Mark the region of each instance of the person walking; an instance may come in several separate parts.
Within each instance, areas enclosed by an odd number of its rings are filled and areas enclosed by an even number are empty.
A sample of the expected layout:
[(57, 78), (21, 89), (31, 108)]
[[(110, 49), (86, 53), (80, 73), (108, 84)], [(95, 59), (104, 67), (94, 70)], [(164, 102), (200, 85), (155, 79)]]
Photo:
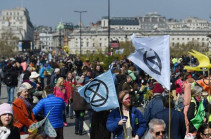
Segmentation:
[[(170, 133), (171, 139), (184, 139), (185, 135), (186, 128), (185, 123), (184, 113), (174, 110), (174, 106), (173, 95), (170, 99), (171, 113), (170, 121), (171, 121)], [(155, 118), (164, 120), (167, 126), (166, 127), (167, 134), (166, 134), (168, 137), (169, 129), (169, 96), (167, 95), (163, 97), (163, 104), (165, 108), (166, 109), (164, 109), (156, 114), (155, 117)]]
[(153, 118), (157, 112), (158, 112), (164, 109), (162, 98), (163, 98), (162, 94), (164, 90), (162, 86), (157, 81), (155, 84), (154, 82), (153, 94), (153, 98), (148, 104), (145, 109), (144, 113), (144, 117), (147, 123), (149, 123), (150, 120), (153, 119)]
[(12, 61), (12, 62), (8, 64), (6, 68), (4, 70), (5, 73), (4, 82), (6, 84), (7, 88), (7, 94), (8, 92), (7, 100), (9, 101), (6, 101), (10, 104), (12, 104), (14, 99), (14, 94), (15, 88), (18, 84), (18, 74), (15, 61)]
[(35, 123), (38, 121), (35, 118), (34, 114), (32, 112), (32, 106), (28, 100), (29, 96), (29, 92), (26, 85), (23, 84), (22, 83), (18, 89), (18, 97), (13, 103), (14, 119), (15, 122), (14, 125), (15, 126), (19, 128), (20, 132), (28, 134), (28, 129), (30, 125)]
[[(49, 120), (55, 130), (57, 134), (57, 137), (54, 139), (63, 139), (63, 114), (62, 114), (65, 109), (65, 104), (63, 100), (63, 99), (60, 98), (55, 96), (53, 93), (54, 89), (53, 87), (48, 85), (48, 86), (45, 87), (45, 91), (47, 95), (47, 97), (40, 100), (35, 106), (32, 111), (33, 111), (34, 115), (36, 116), (42, 112), (43, 110), (44, 112), (44, 116), (46, 116), (51, 109), (50, 115), (48, 117)], [(49, 139), (53, 139), (55, 138), (46, 137)]]
[[(62, 98), (65, 104), (66, 107), (68, 103), (67, 95), (67, 91), (64, 85), (64, 78), (62, 77), (60, 77), (57, 82), (55, 87), (54, 88), (54, 94), (57, 98), (58, 97)], [(67, 126), (68, 125), (66, 119), (66, 113), (64, 109), (63, 114), (64, 126)]]
[(60, 76), (60, 70), (61, 69), (57, 68), (54, 70), (54, 74), (51, 75), (50, 81), (50, 85), (54, 87), (56, 85), (57, 81)]
[(83, 124), (84, 118), (86, 107), (86, 100), (85, 102), (84, 98), (82, 98), (78, 92), (78, 89), (77, 91), (78, 87), (82, 86), (80, 84), (84, 81), (82, 79), (80, 83), (78, 79), (77, 82), (78, 80), (77, 84), (78, 83), (76, 87), (74, 88), (73, 97), (73, 107), (75, 114), (76, 118), (75, 116), (75, 134), (78, 135), (83, 135), (87, 134), (87, 132), (83, 130)]
[(70, 107), (69, 108), (70, 119), (73, 119), (73, 92), (74, 88), (77, 84), (76, 80), (72, 72), (69, 71), (67, 74), (67, 75), (66, 79), (64, 83), (64, 87), (66, 88), (67, 92), (68, 104), (66, 105)]

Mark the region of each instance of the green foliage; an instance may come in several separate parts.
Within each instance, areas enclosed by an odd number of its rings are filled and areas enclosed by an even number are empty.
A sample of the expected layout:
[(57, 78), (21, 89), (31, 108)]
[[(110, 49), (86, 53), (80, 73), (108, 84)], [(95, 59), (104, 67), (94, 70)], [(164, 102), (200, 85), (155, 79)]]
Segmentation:
[(208, 46), (204, 45), (204, 46), (200, 44), (196, 41), (192, 41), (190, 42), (189, 42), (185, 45), (178, 45), (178, 44), (174, 46), (170, 47), (170, 55), (174, 57), (179, 57), (183, 55), (188, 55), (188, 52), (192, 50), (192, 49), (198, 51), (202, 53), (205, 53), (209, 51), (209, 50)]
[(11, 57), (15, 55), (17, 53), (13, 50), (16, 49), (18, 49), (18, 41), (19, 39), (10, 32), (5, 32), (1, 34), (0, 43), (0, 55), (3, 57)]
[(131, 41), (126, 41), (128, 42), (120, 42), (120, 49), (122, 49), (123, 47), (124, 51), (122, 55), (124, 55), (128, 56), (135, 51), (135, 49)]

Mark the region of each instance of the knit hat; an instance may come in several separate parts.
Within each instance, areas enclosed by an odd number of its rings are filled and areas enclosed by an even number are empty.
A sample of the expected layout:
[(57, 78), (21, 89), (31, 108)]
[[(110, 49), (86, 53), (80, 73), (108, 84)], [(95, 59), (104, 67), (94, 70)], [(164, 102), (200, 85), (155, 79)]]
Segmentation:
[(136, 77), (133, 72), (134, 71), (128, 70), (128, 74), (129, 74), (133, 81), (136, 80)]
[(22, 83), (22, 85), (25, 85), (28, 90), (32, 88), (33, 88), (33, 86), (27, 82), (23, 82), (25, 83)]
[(22, 84), (19, 86), (17, 93), (18, 91), (18, 93), (23, 91), (25, 90), (28, 90), (26, 85)]
[(154, 84), (153, 93), (162, 93), (164, 90), (161, 84), (157, 83)]
[(13, 116), (13, 111), (11, 105), (7, 103), (4, 103), (0, 105), (0, 116), (4, 114), (12, 114)]

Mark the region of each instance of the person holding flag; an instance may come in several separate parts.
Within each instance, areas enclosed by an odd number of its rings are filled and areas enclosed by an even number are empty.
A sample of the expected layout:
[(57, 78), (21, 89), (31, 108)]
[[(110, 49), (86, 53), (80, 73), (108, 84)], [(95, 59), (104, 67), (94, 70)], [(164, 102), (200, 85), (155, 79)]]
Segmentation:
[(146, 130), (147, 126), (146, 127), (146, 122), (143, 116), (139, 110), (132, 106), (131, 105), (131, 99), (128, 91), (124, 90), (120, 92), (118, 96), (120, 105), (120, 107), (115, 109), (110, 113), (108, 118), (107, 121), (107, 129), (111, 132), (113, 133), (113, 138), (117, 138), (120, 139), (124, 138), (125, 139), (129, 139), (133, 138), (137, 139), (141, 138), (144, 134)]
[(202, 124), (206, 121), (205, 114), (205, 109), (203, 105), (203, 103), (201, 99), (202, 89), (200, 86), (194, 86), (191, 90), (191, 100), (190, 105), (187, 112), (187, 116), (189, 121), (189, 133), (191, 133), (195, 136), (197, 132), (197, 131)]

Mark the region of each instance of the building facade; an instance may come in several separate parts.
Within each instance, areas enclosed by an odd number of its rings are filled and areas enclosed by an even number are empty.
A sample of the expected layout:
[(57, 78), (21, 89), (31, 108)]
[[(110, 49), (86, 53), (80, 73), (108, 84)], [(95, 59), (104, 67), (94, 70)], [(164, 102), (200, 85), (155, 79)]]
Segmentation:
[[(155, 12), (149, 13), (142, 17), (115, 17), (110, 19), (110, 41), (115, 40), (122, 42), (131, 41), (130, 37), (134, 32), (139, 37), (155, 36), (164, 35), (170, 35), (170, 46), (172, 47), (178, 45), (184, 45), (190, 42), (198, 43), (203, 46), (207, 46), (211, 47), (210, 40), (206, 35), (211, 34), (211, 25), (208, 21), (200, 19), (193, 17), (189, 17), (183, 20), (179, 21), (173, 20), (175, 19), (168, 20), (164, 17)], [(108, 17), (103, 17), (101, 21), (101, 25), (96, 26), (83, 27), (81, 33), (81, 45), (80, 44), (80, 32), (79, 28), (74, 30), (73, 32), (69, 34), (69, 42), (68, 44), (70, 48), (70, 52), (73, 54), (79, 54), (80, 46), (83, 54), (91, 53), (95, 53), (100, 50), (106, 53), (108, 50)]]
[(25, 8), (17, 8), (8, 10), (3, 10), (1, 11), (0, 22), (0, 34), (4, 32), (6, 32), (10, 31), (21, 40), (29, 40), (33, 41), (34, 31), (34, 27), (31, 22), (30, 19), (28, 10)]

